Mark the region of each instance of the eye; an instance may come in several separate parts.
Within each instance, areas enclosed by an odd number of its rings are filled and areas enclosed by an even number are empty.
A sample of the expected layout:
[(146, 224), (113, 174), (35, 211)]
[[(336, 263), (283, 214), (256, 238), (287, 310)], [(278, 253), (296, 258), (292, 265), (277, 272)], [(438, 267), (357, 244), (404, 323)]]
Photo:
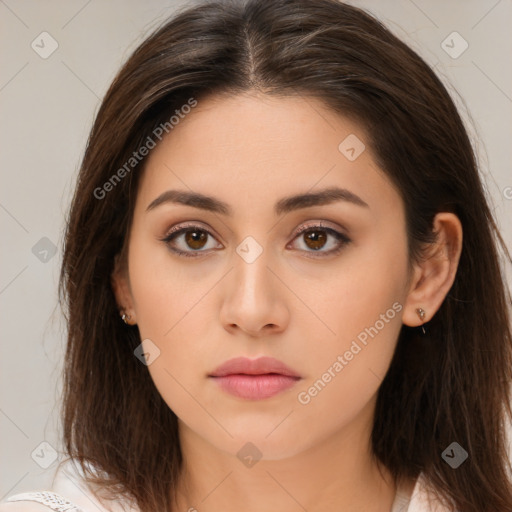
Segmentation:
[[(211, 247), (207, 247), (208, 237), (213, 237), (207, 230), (197, 225), (190, 225), (184, 226), (183, 225), (173, 227), (168, 234), (161, 240), (168, 245), (171, 251), (181, 256), (188, 257), (196, 257), (205, 250), (200, 250), (204, 248), (211, 249)], [(191, 251), (187, 249), (193, 249)]]
[[(302, 228), (295, 234), (294, 240), (297, 239), (302, 243), (303, 248), (299, 248), (299, 250), (303, 250), (308, 253), (317, 253), (321, 256), (311, 255), (314, 257), (320, 257), (339, 253), (343, 248), (351, 242), (351, 239), (345, 235), (332, 228), (325, 227), (321, 224), (309, 225)], [(331, 248), (327, 250), (321, 250), (330, 245)]]

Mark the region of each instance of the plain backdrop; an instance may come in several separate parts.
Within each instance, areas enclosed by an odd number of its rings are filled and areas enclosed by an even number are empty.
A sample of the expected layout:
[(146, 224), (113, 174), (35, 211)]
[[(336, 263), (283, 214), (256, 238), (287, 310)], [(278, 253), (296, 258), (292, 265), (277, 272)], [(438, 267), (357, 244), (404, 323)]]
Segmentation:
[[(164, 0), (125, 1), (117, 0), (0, 0), (1, 65), (0, 70), (0, 136), (1, 166), (0, 219), (2, 246), (0, 277), (1, 350), (0, 439), (0, 501), (7, 495), (48, 486), (62, 451), (59, 417), (62, 358), (65, 345), (65, 326), (57, 305), (57, 284), (60, 266), (64, 220), (88, 134), (102, 98), (119, 67), (142, 40), (179, 6), (190, 3)], [(448, 87), (465, 120), (476, 149), (491, 203), (508, 246), (512, 248), (512, 175), (510, 171), (512, 136), (511, 0), (364, 0), (349, 2), (375, 14), (430, 64)], [(507, 266), (508, 286), (511, 273)]]

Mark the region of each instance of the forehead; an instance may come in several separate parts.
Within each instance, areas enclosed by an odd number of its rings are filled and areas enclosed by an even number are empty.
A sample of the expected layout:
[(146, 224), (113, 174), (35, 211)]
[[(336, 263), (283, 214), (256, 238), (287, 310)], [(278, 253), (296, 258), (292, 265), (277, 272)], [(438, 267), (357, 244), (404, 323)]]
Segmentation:
[(247, 200), (279, 199), (284, 196), (332, 186), (343, 187), (360, 196), (368, 203), (373, 202), (375, 208), (393, 205), (400, 197), (384, 173), (374, 162), (364, 129), (356, 123), (332, 111), (317, 99), (299, 96), (278, 98), (255, 93), (231, 96), (214, 96), (200, 101), (187, 115), (182, 115), (178, 122), (149, 155), (139, 189), (137, 202), (146, 207), (159, 194), (168, 189), (188, 190), (222, 198), (241, 213), (249, 207)]

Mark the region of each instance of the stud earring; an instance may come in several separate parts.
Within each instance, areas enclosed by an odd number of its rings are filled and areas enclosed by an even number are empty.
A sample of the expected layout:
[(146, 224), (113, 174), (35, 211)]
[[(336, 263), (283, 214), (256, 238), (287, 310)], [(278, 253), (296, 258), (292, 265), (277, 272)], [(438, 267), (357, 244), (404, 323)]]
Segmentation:
[[(420, 319), (423, 320), (425, 316), (425, 311), (421, 308), (417, 308), (416, 311)], [(425, 329), (422, 323), (421, 327), (423, 334), (426, 334)]]
[(129, 321), (133, 318), (123, 310), (121, 314), (121, 318), (125, 324), (130, 325), (135, 325)]

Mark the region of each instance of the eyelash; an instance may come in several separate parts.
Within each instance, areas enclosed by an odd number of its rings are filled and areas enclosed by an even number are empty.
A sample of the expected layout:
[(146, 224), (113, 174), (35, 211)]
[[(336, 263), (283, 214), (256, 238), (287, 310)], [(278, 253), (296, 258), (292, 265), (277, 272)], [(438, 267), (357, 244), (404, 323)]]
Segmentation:
[[(182, 234), (189, 231), (197, 231), (206, 233), (213, 237), (213, 235), (206, 229), (198, 225), (190, 224), (192, 225), (179, 226), (173, 227), (165, 237), (159, 240), (166, 243), (171, 251), (179, 256), (196, 258), (194, 257), (201, 257), (201, 254), (209, 252), (200, 250), (196, 251), (183, 251), (174, 247), (171, 247), (170, 243)], [(349, 237), (331, 228), (326, 227), (321, 224), (315, 224), (306, 226), (294, 234), (293, 241), (301, 235), (308, 232), (320, 231), (324, 231), (333, 236), (339, 243), (338, 247), (329, 251), (317, 252), (323, 256), (309, 256), (307, 257), (318, 258), (338, 254), (342, 250), (352, 241)], [(315, 253), (315, 251), (303, 251), (307, 253)]]

